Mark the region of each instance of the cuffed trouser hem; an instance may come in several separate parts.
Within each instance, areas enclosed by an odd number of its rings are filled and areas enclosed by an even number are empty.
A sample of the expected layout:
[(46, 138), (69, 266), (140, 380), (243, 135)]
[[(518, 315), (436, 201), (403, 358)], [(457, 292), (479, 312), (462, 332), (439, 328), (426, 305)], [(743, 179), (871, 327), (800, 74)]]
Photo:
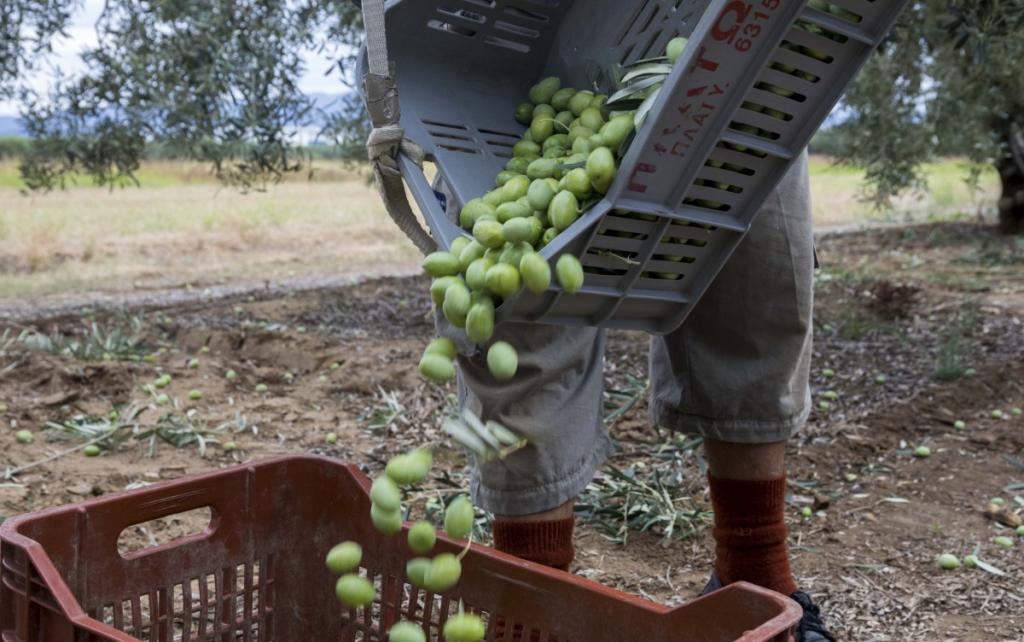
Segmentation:
[(765, 444), (785, 441), (800, 431), (805, 424), (810, 414), (810, 403), (806, 403), (801, 411), (794, 415), (780, 419), (731, 419), (711, 418), (687, 413), (665, 403), (654, 401), (651, 406), (650, 414), (658, 425), (666, 429), (701, 436), (705, 438), (729, 443), (748, 444)]
[(614, 450), (611, 440), (606, 433), (602, 432), (588, 455), (567, 473), (556, 479), (538, 485), (503, 488), (493, 488), (485, 486), (481, 481), (479, 471), (474, 471), (471, 484), (472, 496), (475, 504), (497, 515), (510, 516), (519, 516), (539, 513), (551, 510), (578, 496), (589, 484), (598, 470)]

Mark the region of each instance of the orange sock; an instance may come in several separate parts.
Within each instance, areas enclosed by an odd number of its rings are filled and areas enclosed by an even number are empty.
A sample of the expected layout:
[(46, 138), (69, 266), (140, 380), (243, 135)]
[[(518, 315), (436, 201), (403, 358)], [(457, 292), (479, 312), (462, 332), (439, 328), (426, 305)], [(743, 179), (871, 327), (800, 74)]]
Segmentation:
[(574, 558), (574, 549), (572, 541), (575, 521), (573, 517), (563, 519), (533, 522), (496, 519), (493, 524), (494, 545), (496, 549), (523, 559), (566, 571)]
[(784, 518), (786, 478), (763, 481), (753, 481), (717, 479), (708, 474), (714, 517), (713, 535), (716, 542), (716, 569), (723, 585), (743, 580), (789, 596), (797, 590), (790, 568), (786, 526)]

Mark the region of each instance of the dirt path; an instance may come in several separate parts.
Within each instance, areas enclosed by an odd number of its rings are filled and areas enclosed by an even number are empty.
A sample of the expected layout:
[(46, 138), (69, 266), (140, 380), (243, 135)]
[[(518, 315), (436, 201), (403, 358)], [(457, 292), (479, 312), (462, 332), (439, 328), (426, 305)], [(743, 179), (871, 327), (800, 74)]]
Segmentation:
[[(0, 298), (0, 319), (16, 323), (28, 323), (80, 314), (86, 311), (93, 313), (109, 312), (124, 309), (143, 310), (239, 299), (255, 296), (266, 298), (279, 297), (294, 293), (343, 288), (369, 279), (391, 277), (411, 277), (419, 273), (413, 256), (410, 260), (399, 263), (377, 262), (368, 269), (364, 266), (360, 271), (335, 274), (306, 274), (292, 278), (251, 280), (239, 279), (231, 282), (169, 287), (158, 285), (137, 288), (130, 291), (119, 289), (61, 293), (34, 297)], [(851, 234), (862, 234), (868, 231), (924, 229), (932, 224), (868, 223), (826, 225), (819, 227), (815, 233), (819, 243)]]
[[(983, 514), (991, 497), (1002, 497), (1011, 513), (1024, 512), (1024, 419), (1012, 413), (1024, 405), (1024, 246), (965, 223), (822, 236), (823, 269), (817, 279), (816, 357), (812, 382), (816, 408), (807, 427), (791, 444), (789, 519), (797, 572), (804, 586), (820, 599), (828, 622), (848, 641), (1019, 640), (1024, 620), (1024, 539), (1008, 550), (997, 547), (991, 538), (1013, 533)], [(140, 310), (96, 314), (97, 333), (70, 309), (35, 325), (39, 334), (29, 340), (0, 339), (0, 396), (4, 463), (11, 468), (30, 464), (122, 424), (97, 459), (73, 454), (25, 471), (0, 489), (5, 514), (36, 510), (190, 473), (281, 453), (315, 452), (352, 460), (374, 473), (386, 457), (420, 442), (442, 443), (437, 420), (448, 406), (450, 389), (424, 384), (412, 368), (432, 329), (425, 279), (405, 276), (322, 288), (224, 292), (225, 298), (151, 301)], [(625, 409), (610, 428), (620, 447), (610, 464), (644, 481), (665, 474), (679, 528), (689, 525), (688, 511), (707, 508), (701, 451), (694, 442), (659, 434), (647, 421), (644, 398), (646, 338), (618, 331), (611, 336), (606, 377), (608, 410)], [(576, 573), (667, 603), (687, 601), (701, 588), (712, 562), (709, 536), (701, 527), (693, 537), (664, 539), (662, 531), (630, 532), (625, 544), (610, 542), (608, 521), (584, 521), (579, 530)], [(974, 568), (945, 573), (934, 565), (935, 556), (946, 551), (962, 557), (976, 549), (980, 558), (1006, 574), (1000, 577)], [(442, 450), (436, 487), (465, 482), (465, 459), (455, 450)], [(162, 541), (196, 526), (187, 519), (135, 529), (131, 536)], [(16, 443), (18, 429), (34, 431), (33, 444)], [(172, 377), (168, 387), (145, 391), (163, 373)], [(930, 458), (912, 456), (919, 445), (930, 447)], [(609, 467), (600, 480), (615, 479)]]
[(80, 314), (85, 310), (95, 313), (109, 312), (123, 309), (140, 310), (163, 308), (246, 298), (250, 296), (268, 298), (282, 297), (294, 293), (345, 288), (369, 279), (393, 277), (410, 277), (419, 273), (419, 268), (411, 265), (392, 265), (384, 264), (356, 273), (325, 275), (312, 274), (278, 280), (240, 280), (225, 284), (211, 284), (207, 287), (146, 288), (127, 292), (119, 290), (81, 293), (69, 293), (32, 298), (0, 299), (0, 319), (18, 323), (28, 323)]

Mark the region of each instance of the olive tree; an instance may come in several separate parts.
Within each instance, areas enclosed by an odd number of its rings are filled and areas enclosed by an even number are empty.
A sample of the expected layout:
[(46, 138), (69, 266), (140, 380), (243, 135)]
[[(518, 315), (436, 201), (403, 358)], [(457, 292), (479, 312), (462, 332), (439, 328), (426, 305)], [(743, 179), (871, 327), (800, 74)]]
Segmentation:
[(32, 71), (41, 54), (49, 51), (54, 37), (64, 33), (76, 4), (75, 0), (4, 0), (0, 5), (0, 99), (13, 97), (18, 78)]
[[(362, 30), (360, 11), (350, 3), (325, 0), (106, 0), (97, 24), (97, 45), (81, 54), (87, 71), (72, 78), (58, 79), (48, 91), (36, 92), (23, 86), (17, 89), (24, 109), (21, 117), (33, 143), (22, 163), (22, 178), (31, 190), (61, 185), (71, 173), (83, 172), (102, 184), (131, 181), (149, 143), (161, 143), (192, 159), (209, 162), (223, 181), (248, 187), (299, 169), (301, 158), (294, 134), (300, 128), (327, 121), (326, 133), (344, 143), (365, 139), (361, 101), (340, 82), (351, 82), (352, 68)], [(9, 0), (30, 18), (4, 36), (5, 46), (25, 57), (39, 44), (32, 39), (35, 31), (57, 31), (68, 22), (69, 0)], [(297, 85), (304, 72), (304, 54), (324, 55), (336, 63), (340, 99), (325, 118)], [(8, 93), (18, 83), (7, 78)], [(10, 75), (19, 73), (16, 61)]]
[(998, 204), (1001, 229), (1008, 233), (1024, 233), (1024, 62), (1024, 0), (918, 0), (909, 5), (890, 37), (870, 61), (843, 101), (851, 116), (840, 128), (839, 145), (843, 160), (866, 168), (870, 192), (881, 204), (900, 190), (921, 184), (920, 166), (935, 155), (952, 151), (964, 155), (979, 166), (994, 165), (1002, 181), (1002, 194)]

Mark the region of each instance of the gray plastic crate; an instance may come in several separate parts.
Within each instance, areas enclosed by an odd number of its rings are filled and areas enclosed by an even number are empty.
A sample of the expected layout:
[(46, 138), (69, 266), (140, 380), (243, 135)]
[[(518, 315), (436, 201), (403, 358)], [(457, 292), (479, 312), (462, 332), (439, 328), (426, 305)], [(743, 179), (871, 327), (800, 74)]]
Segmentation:
[(512, 116), (532, 85), (545, 75), (559, 75), (566, 85), (610, 94), (612, 66), (660, 55), (670, 38), (688, 36), (689, 44), (632, 145), (615, 182), (603, 200), (540, 252), (552, 262), (565, 251), (581, 257), (587, 277), (584, 290), (569, 296), (554, 286), (541, 296), (522, 292), (499, 306), (498, 320), (617, 327), (667, 334), (680, 325), (746, 234), (759, 208), (839, 100), (845, 88), (890, 27), (907, 0), (828, 0), (840, 12), (815, 10), (798, 0), (400, 0), (387, 5), (387, 26), (391, 56), (395, 66), (405, 135), (423, 147), (452, 196), (445, 210), (424, 173), (407, 158), (399, 159), (404, 178), (439, 244), (446, 247), (462, 232), (454, 221), (461, 204), (488, 191), (525, 130)]

